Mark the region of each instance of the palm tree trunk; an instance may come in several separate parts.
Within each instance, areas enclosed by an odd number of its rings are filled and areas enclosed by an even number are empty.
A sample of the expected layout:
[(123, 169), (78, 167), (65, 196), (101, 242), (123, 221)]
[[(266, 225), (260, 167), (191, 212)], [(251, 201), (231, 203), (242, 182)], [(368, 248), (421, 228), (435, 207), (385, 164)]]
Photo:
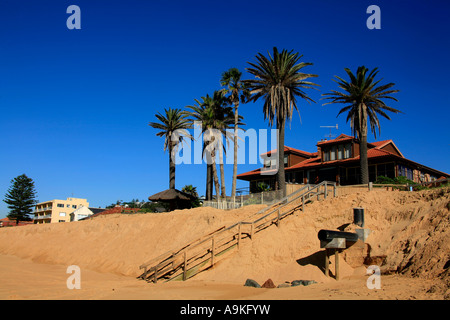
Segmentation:
[(231, 195), (232, 201), (234, 201), (236, 194), (236, 190), (237, 170), (237, 161), (238, 141), (238, 119), (239, 121), (238, 113), (239, 101), (235, 102), (235, 112), (234, 133), (234, 156), (233, 171), (232, 186), (232, 190)]
[(206, 179), (206, 193), (205, 191), (206, 200), (208, 200), (208, 201), (212, 199), (212, 188), (211, 190), (212, 182), (211, 178), (212, 169), (210, 164), (207, 164)]
[(223, 141), (222, 136), (220, 136), (220, 140), (218, 144), (219, 162), (220, 172), (221, 186), (221, 190), (222, 198), (226, 198), (225, 178), (224, 169), (223, 152)]
[(369, 182), (368, 158), (367, 154), (368, 150), (367, 145), (367, 134), (362, 134), (360, 140), (360, 158), (361, 178), (361, 184), (368, 184)]
[[(207, 166), (206, 167), (206, 189), (205, 196), (208, 201), (212, 200), (212, 176), (211, 157), (210, 152), (206, 151), (204, 154)], [(205, 146), (204, 149), (205, 151)]]
[(285, 119), (281, 119), (281, 121), (277, 121), (278, 131), (279, 129), (278, 150), (278, 161), (277, 184), (277, 189), (282, 191), (281, 192), (281, 196), (284, 197), (286, 196), (286, 184), (285, 179), (284, 156), (284, 149), (285, 127)]
[(211, 155), (212, 161), (212, 166), (211, 164), (212, 169), (214, 185), (215, 186), (216, 196), (219, 197), (220, 195), (220, 189), (217, 172), (215, 157), (215, 150), (214, 150)]
[(358, 132), (360, 140), (360, 160), (361, 180), (361, 184), (368, 184), (369, 182), (368, 162), (368, 158), (367, 151), (368, 153), (367, 142), (367, 130), (368, 132), (367, 123), (367, 106), (362, 102), (359, 106), (359, 128)]
[(169, 188), (171, 189), (175, 189), (175, 163), (173, 157), (173, 145), (171, 141), (169, 144), (169, 180), (170, 178), (169, 184)]

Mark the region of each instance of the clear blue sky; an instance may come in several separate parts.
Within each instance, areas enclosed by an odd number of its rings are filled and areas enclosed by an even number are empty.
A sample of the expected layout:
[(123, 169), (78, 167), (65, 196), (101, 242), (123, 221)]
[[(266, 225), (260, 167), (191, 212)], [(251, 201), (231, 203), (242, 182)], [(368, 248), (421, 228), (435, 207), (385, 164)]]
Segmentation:
[[(360, 65), (379, 68), (383, 82), (394, 82), (401, 92), (396, 95), (400, 102), (390, 104), (405, 114), (393, 115), (391, 121), (381, 119), (382, 130), (377, 140), (392, 139), (407, 158), (445, 172), (450, 173), (449, 89), (450, 57), (450, 1), (281, 1), (159, 1), (42, 0), (38, 1), (0, 0), (0, 195), (3, 199), (12, 178), (24, 173), (34, 180), (40, 201), (74, 196), (88, 199), (92, 206), (106, 206), (118, 200), (145, 199), (150, 195), (168, 188), (168, 154), (163, 152), (163, 139), (155, 136), (156, 130), (148, 126), (155, 113), (169, 107), (182, 109), (198, 98), (219, 89), (220, 74), (232, 66), (244, 71), (258, 52), (266, 53), (275, 46), (301, 52), (304, 61), (314, 63), (304, 71), (320, 75), (314, 81), (321, 86), (309, 94), (317, 103), (299, 102), (302, 122), (296, 114), (286, 133), (286, 145), (312, 152), (329, 131), (319, 126), (339, 124), (339, 133), (351, 134), (344, 115), (336, 119), (339, 105), (323, 106), (319, 95), (337, 87), (332, 80), (334, 75), (345, 76), (344, 67), (355, 69)], [(176, 188), (192, 183), (204, 195), (206, 165), (177, 165)], [(262, 115), (262, 102), (240, 106), (247, 128), (269, 128)], [(376, 3), (381, 9), (381, 30), (370, 30), (366, 27), (367, 7)], [(81, 8), (81, 30), (68, 30), (66, 8), (73, 3)], [(228, 194), (231, 188), (232, 165), (226, 165), (226, 184)], [(6, 204), (0, 202), (0, 219), (7, 214)], [(241, 173), (260, 166), (240, 165)], [(239, 182), (238, 187), (248, 186), (246, 182)]]

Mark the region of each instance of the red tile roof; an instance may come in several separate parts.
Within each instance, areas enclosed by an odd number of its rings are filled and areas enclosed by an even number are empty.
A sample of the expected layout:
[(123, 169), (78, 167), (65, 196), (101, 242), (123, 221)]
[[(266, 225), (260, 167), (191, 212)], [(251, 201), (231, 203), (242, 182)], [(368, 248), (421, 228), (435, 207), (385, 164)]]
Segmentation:
[[(311, 157), (317, 155), (317, 152), (313, 153), (312, 153), (297, 149), (286, 146), (284, 148), (284, 152), (287, 153), (295, 153), (309, 157)], [(261, 154), (261, 157), (265, 156), (269, 156), (273, 153), (277, 153), (277, 149), (274, 149), (265, 153)]]
[[(346, 159), (328, 161), (324, 162), (322, 161), (317, 152), (311, 153), (289, 147), (285, 146), (285, 152), (289, 151), (290, 152), (295, 153), (295, 152), (307, 154), (311, 157), (305, 160), (290, 167), (286, 167), (285, 170), (288, 171), (302, 168), (306, 168), (318, 166), (327, 166), (338, 163), (345, 163), (359, 160), (359, 154), (354, 157)], [(371, 159), (391, 156), (398, 157), (397, 155), (390, 152), (386, 150), (380, 149), (389, 143), (393, 143), (393, 140), (385, 140), (372, 143), (368, 143), (374, 147), (368, 150), (368, 159)], [(353, 139), (353, 137), (343, 134), (342, 134), (335, 139), (321, 142), (320, 141), (317, 145), (321, 144), (322, 145), (326, 143), (340, 142)], [(261, 168), (254, 170), (237, 175), (237, 178), (244, 178), (257, 175), (261, 175)], [(275, 169), (265, 171), (266, 175), (271, 172), (276, 173)], [(276, 149), (261, 155), (261, 156), (269, 154), (276, 151)]]
[(378, 148), (382, 147), (389, 143), (389, 142), (393, 142), (393, 140), (382, 140), (384, 141), (380, 141), (368, 143)]
[(319, 145), (330, 144), (338, 142), (346, 141), (350, 141), (354, 139), (352, 136), (349, 136), (345, 134), (342, 134), (337, 137), (337, 138), (330, 140), (319, 141), (317, 144), (319, 147)]

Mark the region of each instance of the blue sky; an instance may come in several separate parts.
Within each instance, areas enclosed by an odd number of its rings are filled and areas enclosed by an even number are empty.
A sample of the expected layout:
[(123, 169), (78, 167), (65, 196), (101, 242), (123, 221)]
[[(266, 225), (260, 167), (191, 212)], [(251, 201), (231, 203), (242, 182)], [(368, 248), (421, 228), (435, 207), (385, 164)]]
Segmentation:
[[(309, 93), (316, 103), (299, 102), (301, 121), (296, 114), (286, 132), (286, 145), (313, 152), (317, 142), (330, 132), (320, 126), (340, 125), (332, 134), (351, 132), (344, 115), (336, 118), (340, 105), (322, 106), (321, 94), (337, 88), (332, 79), (334, 75), (345, 76), (344, 67), (354, 70), (360, 65), (379, 68), (383, 83), (394, 82), (400, 91), (391, 105), (405, 113), (391, 116), (391, 121), (381, 119), (381, 133), (377, 140), (392, 139), (407, 158), (445, 172), (450, 173), (449, 105), (450, 42), (448, 17), (449, 1), (226, 1), (102, 1), (98, 0), (46, 1), (1, 0), (0, 5), (0, 179), (0, 194), (3, 198), (13, 178), (23, 173), (34, 179), (40, 201), (70, 197), (87, 198), (91, 205), (104, 207), (118, 200), (145, 199), (150, 195), (168, 188), (168, 154), (163, 152), (163, 141), (148, 124), (165, 108), (183, 108), (199, 98), (220, 88), (220, 74), (232, 66), (244, 71), (258, 52), (266, 54), (274, 46), (303, 53), (302, 61), (314, 63), (303, 71), (320, 75), (314, 79), (320, 89)], [(203, 164), (177, 165), (176, 188), (191, 184), (198, 188), (200, 195), (204, 194), (206, 168)], [(261, 101), (240, 106), (247, 129), (266, 129)], [(377, 4), (381, 10), (381, 30), (369, 30), (366, 26), (367, 6)], [(66, 8), (73, 3), (81, 8), (81, 30), (68, 30)], [(227, 193), (231, 190), (232, 164), (225, 166)], [(239, 173), (258, 168), (258, 164), (239, 165)], [(6, 204), (0, 202), (0, 219), (7, 214)], [(241, 181), (238, 188), (249, 184)]]

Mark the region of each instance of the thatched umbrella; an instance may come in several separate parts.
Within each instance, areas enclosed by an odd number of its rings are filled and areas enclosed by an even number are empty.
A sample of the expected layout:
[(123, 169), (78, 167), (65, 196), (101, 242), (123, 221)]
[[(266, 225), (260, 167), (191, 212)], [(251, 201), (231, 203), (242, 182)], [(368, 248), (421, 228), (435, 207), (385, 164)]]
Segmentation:
[(156, 201), (169, 203), (170, 207), (170, 210), (185, 208), (191, 208), (191, 201), (195, 199), (193, 196), (184, 192), (171, 188), (148, 197), (149, 201)]

